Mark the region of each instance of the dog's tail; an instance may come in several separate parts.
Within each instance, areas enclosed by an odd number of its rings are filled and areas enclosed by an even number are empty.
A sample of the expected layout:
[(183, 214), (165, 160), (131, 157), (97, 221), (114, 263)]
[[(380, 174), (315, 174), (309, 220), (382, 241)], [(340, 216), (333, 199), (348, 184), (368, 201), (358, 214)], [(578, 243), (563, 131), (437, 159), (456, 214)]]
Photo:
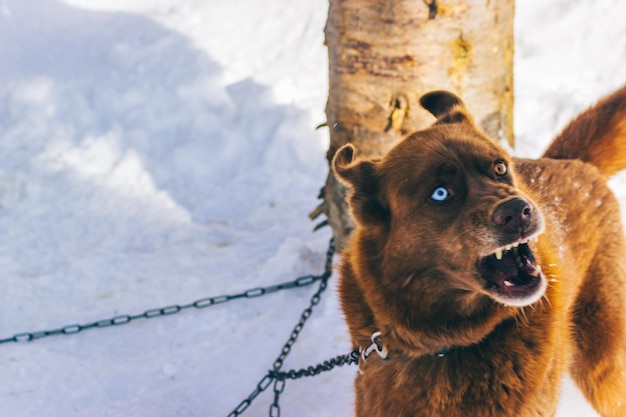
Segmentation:
[(585, 111), (572, 121), (554, 140), (545, 152), (543, 156), (547, 158), (558, 159), (578, 159), (595, 165), (605, 177), (609, 177), (626, 168), (626, 85), (619, 90), (601, 100), (594, 106)]

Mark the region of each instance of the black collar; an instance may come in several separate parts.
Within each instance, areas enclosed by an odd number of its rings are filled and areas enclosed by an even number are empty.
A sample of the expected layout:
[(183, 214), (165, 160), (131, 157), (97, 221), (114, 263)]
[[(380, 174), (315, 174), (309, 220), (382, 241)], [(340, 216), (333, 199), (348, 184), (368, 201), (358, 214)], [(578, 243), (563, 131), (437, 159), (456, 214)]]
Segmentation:
[[(371, 339), (372, 343), (366, 348), (359, 347), (359, 349), (361, 360), (364, 363), (367, 358), (374, 352), (378, 354), (383, 360), (388, 358), (388, 350), (384, 347), (380, 341), (381, 332), (377, 331), (371, 335)], [(433, 354), (439, 358), (445, 357), (445, 356), (456, 348), (453, 346), (447, 348), (443, 348)]]

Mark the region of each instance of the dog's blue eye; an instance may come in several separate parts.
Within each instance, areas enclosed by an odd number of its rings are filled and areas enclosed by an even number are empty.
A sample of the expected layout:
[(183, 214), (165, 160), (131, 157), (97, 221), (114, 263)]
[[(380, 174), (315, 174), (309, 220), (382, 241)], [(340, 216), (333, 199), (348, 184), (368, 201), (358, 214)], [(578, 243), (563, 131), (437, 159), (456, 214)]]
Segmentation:
[(430, 197), (433, 201), (440, 202), (442, 202), (446, 200), (449, 196), (449, 191), (444, 187), (440, 186), (435, 189), (432, 193)]

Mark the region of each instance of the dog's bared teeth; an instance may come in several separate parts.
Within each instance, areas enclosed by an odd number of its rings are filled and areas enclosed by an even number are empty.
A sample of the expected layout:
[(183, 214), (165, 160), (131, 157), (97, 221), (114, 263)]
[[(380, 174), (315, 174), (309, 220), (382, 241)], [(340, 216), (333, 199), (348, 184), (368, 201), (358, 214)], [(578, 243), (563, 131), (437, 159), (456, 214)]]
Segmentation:
[(501, 260), (502, 258), (502, 251), (503, 253), (502, 249), (497, 249), (494, 254), (497, 260)]
[(507, 287), (512, 287), (516, 285), (514, 284), (508, 280), (504, 280), (503, 284)]
[(542, 271), (540, 265), (536, 265), (534, 270), (529, 274), (534, 277), (536, 277), (535, 278), (540, 276)]

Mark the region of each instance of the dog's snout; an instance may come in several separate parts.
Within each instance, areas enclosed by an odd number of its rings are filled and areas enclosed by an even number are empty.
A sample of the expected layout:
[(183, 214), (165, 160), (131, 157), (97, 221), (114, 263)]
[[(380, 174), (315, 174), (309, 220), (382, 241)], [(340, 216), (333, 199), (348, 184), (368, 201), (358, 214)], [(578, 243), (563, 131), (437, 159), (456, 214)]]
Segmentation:
[(499, 205), (495, 210), (492, 218), (495, 224), (502, 228), (507, 232), (515, 233), (518, 232), (523, 232), (528, 229), (532, 219), (532, 213), (533, 209), (530, 203), (520, 198), (514, 198), (516, 199), (509, 200)]

